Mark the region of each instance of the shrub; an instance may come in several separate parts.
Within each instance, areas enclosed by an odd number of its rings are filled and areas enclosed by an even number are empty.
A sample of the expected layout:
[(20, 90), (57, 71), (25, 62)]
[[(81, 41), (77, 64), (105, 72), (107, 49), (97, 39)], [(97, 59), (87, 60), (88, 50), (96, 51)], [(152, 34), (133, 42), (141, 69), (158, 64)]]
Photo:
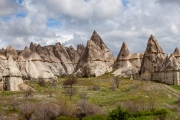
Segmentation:
[(156, 115), (159, 119), (160, 120), (165, 120), (167, 116), (168, 112), (166, 109), (158, 109), (160, 110), (156, 110), (154, 111), (154, 115)]
[(56, 119), (57, 120), (79, 120), (76, 118), (74, 118), (66, 116), (61, 116)]
[(65, 88), (63, 93), (68, 96), (70, 97), (71, 100), (71, 97), (77, 93), (77, 89), (75, 88)]
[(41, 86), (45, 86), (46, 85), (46, 81), (44, 79), (40, 78), (38, 80), (38, 84)]
[(77, 78), (74, 76), (73, 75), (69, 76), (63, 83), (63, 86), (68, 86), (69, 85), (72, 89), (72, 85), (73, 85), (77, 83)]
[(79, 92), (79, 96), (81, 99), (85, 99), (84, 100), (88, 98), (87, 93), (85, 92), (81, 92), (80, 94)]
[(12, 103), (11, 101), (12, 110), (13, 108), (14, 112), (19, 105), (19, 103), (17, 99), (13, 98)]
[(76, 109), (77, 109), (75, 105), (71, 103), (71, 102), (64, 99), (62, 99), (58, 101), (58, 103), (60, 110), (60, 114), (58, 115), (63, 116), (68, 116), (72, 117), (76, 116)]
[(83, 76), (84, 77), (90, 77), (91, 75), (91, 68), (90, 67), (86, 65), (87, 66), (84, 66), (82, 70)]
[(100, 86), (98, 85), (93, 85), (92, 90), (96, 91), (100, 89)]
[(81, 119), (87, 116), (92, 116), (98, 114), (103, 114), (103, 113), (102, 109), (98, 106), (92, 104), (85, 100), (80, 100), (82, 101), (78, 101), (77, 106), (77, 111), (76, 116), (80, 119)]
[(35, 105), (36, 107), (34, 110), (34, 115), (33, 113), (32, 119), (39, 120), (54, 120), (59, 116), (60, 112), (59, 106), (57, 104), (51, 103), (40, 103)]
[(26, 90), (24, 91), (24, 95), (25, 99), (27, 99), (32, 96), (33, 96), (33, 90), (31, 89)]
[(91, 116), (89, 116), (82, 119), (84, 120), (106, 120), (106, 116), (101, 114), (97, 114), (99, 115)]
[(109, 113), (107, 120), (127, 120), (130, 116), (130, 115), (129, 111), (122, 109), (119, 105), (115, 110), (111, 110), (113, 111)]
[(18, 115), (19, 120), (30, 120), (32, 118), (34, 111), (34, 105), (30, 103), (26, 103), (22, 105), (19, 110), (19, 117)]
[(180, 95), (177, 99), (177, 103), (180, 104)]

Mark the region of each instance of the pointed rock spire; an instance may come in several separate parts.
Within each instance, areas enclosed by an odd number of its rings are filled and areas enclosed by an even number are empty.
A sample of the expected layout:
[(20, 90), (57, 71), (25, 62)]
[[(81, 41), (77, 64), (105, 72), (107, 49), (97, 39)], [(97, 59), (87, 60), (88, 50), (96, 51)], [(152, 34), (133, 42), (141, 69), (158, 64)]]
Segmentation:
[(107, 47), (101, 38), (97, 33), (95, 30), (94, 31), (91, 37), (91, 40), (94, 42), (103, 50), (107, 48), (108, 49)]
[(128, 48), (125, 42), (124, 43), (123, 41), (122, 46), (118, 55), (117, 59), (118, 61), (121, 60), (127, 59), (128, 56), (129, 58), (130, 53)]
[(176, 47), (173, 53), (174, 56), (176, 57), (180, 57), (180, 50)]
[[(141, 65), (140, 73), (144, 73), (146, 70), (150, 72), (154, 72), (159, 70), (160, 65), (163, 61), (165, 57), (165, 54), (163, 50), (160, 45), (159, 45), (157, 41), (153, 35), (151, 35), (148, 41), (146, 50), (143, 57)], [(151, 79), (151, 77), (150, 75), (148, 79)]]
[(29, 60), (32, 53), (30, 49), (26, 46), (23, 51), (19, 54), (18, 59), (20, 61), (24, 61)]
[(164, 54), (164, 52), (160, 45), (159, 44), (156, 39), (153, 35), (151, 35), (148, 41), (146, 50), (145, 54), (153, 54), (160, 53)]
[(7, 46), (6, 51), (6, 56), (7, 58), (11, 55), (14, 60), (17, 60), (18, 56), (17, 51), (11, 46)]

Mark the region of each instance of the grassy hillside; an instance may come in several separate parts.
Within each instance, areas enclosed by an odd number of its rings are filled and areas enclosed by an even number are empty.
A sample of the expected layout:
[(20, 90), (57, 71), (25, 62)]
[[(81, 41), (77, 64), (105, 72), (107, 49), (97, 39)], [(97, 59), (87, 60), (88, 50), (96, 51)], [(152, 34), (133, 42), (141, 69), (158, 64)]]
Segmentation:
[[(131, 80), (127, 78), (120, 78), (119, 87), (113, 91), (112, 86), (110, 82), (113, 78), (111, 74), (106, 74), (100, 77), (84, 78), (78, 78), (78, 83), (73, 86), (78, 91), (71, 98), (63, 93), (65, 89), (62, 84), (66, 77), (60, 79), (55, 84), (47, 83), (41, 87), (36, 81), (27, 81), (25, 82), (36, 90), (28, 94), (28, 93), (24, 91), (18, 92), (12, 92), (6, 91), (4, 92), (0, 91), (0, 116), (2, 120), (13, 119), (17, 119), (22, 110), (22, 106), (28, 103), (36, 106), (41, 104), (39, 103), (46, 104), (51, 104), (49, 103), (58, 104), (65, 104), (67, 105), (64, 111), (72, 110), (77, 108), (75, 106), (78, 101), (82, 100), (86, 100), (95, 105), (99, 106), (105, 112), (102, 112), (106, 115), (118, 106), (120, 105), (125, 109), (130, 109), (131, 113), (137, 111), (137, 109), (141, 110), (166, 108), (168, 111), (167, 119), (171, 119), (174, 120), (180, 118), (180, 109), (177, 100), (179, 97), (180, 90), (180, 86), (169, 85), (147, 81)], [(135, 119), (138, 120), (145, 120), (149, 119), (149, 120), (157, 118), (157, 116), (151, 115), (142, 116), (135, 118), (129, 118), (133, 120)], [(71, 107), (68, 110), (67, 106)]]

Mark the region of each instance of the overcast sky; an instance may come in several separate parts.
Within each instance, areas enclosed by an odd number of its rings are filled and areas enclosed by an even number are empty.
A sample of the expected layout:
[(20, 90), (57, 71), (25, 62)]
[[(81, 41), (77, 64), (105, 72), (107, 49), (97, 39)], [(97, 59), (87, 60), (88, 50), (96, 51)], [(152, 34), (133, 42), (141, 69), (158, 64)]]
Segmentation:
[(138, 52), (140, 53), (145, 51), (148, 39), (152, 33), (155, 36), (161, 46), (166, 53), (172, 53), (176, 47), (180, 48), (180, 0), (0, 0), (0, 47), (6, 48), (7, 45), (11, 45), (18, 49), (24, 49), (25, 46), (29, 46), (30, 41), (44, 45), (54, 44), (59, 41), (65, 45), (73, 44), (75, 46), (78, 44), (82, 44), (86, 45), (87, 41), (91, 36), (93, 31), (96, 30), (101, 37), (114, 55), (117, 55), (121, 47), (123, 40), (129, 48), (131, 53)]

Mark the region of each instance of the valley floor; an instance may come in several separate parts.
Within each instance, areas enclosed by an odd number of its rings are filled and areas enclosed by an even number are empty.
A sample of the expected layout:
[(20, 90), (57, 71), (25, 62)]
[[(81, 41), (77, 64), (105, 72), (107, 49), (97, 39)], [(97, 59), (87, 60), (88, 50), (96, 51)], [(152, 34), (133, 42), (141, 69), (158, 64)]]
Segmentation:
[[(102, 112), (101, 113), (105, 116), (114, 109), (118, 106), (122, 106), (122, 108), (131, 110), (129, 112), (137, 112), (137, 110), (147, 110), (160, 109), (162, 108), (167, 109), (168, 113), (166, 119), (175, 120), (180, 118), (180, 86), (169, 85), (148, 81), (131, 80), (128, 78), (120, 78), (119, 87), (113, 89), (111, 82), (114, 78), (111, 74), (106, 74), (99, 77), (82, 78), (78, 78), (78, 83), (72, 86), (76, 89), (76, 94), (71, 97), (64, 92), (65, 88), (63, 86), (63, 81), (68, 77), (59, 78), (58, 82), (54, 84), (50, 83), (46, 83), (45, 85), (40, 85), (35, 81), (26, 81), (26, 83), (32, 87), (36, 91), (29, 91), (29, 93), (24, 91), (17, 92), (1, 91), (0, 94), (0, 118), (3, 120), (9, 120), (14, 119), (12, 120), (20, 119), (22, 112), (26, 110), (31, 108), (32, 106), (38, 109), (39, 106), (45, 106), (49, 104), (52, 105), (58, 105), (61, 107), (54, 107), (57, 108), (57, 112), (61, 108), (62, 115), (68, 116), (76, 119), (74, 113), (77, 108), (76, 104), (80, 101), (87, 101), (91, 104), (99, 106)], [(132, 117), (129, 119), (136, 120), (153, 120), (158, 117), (154, 115), (145, 115), (138, 117)], [(56, 109), (52, 110), (55, 111)]]

